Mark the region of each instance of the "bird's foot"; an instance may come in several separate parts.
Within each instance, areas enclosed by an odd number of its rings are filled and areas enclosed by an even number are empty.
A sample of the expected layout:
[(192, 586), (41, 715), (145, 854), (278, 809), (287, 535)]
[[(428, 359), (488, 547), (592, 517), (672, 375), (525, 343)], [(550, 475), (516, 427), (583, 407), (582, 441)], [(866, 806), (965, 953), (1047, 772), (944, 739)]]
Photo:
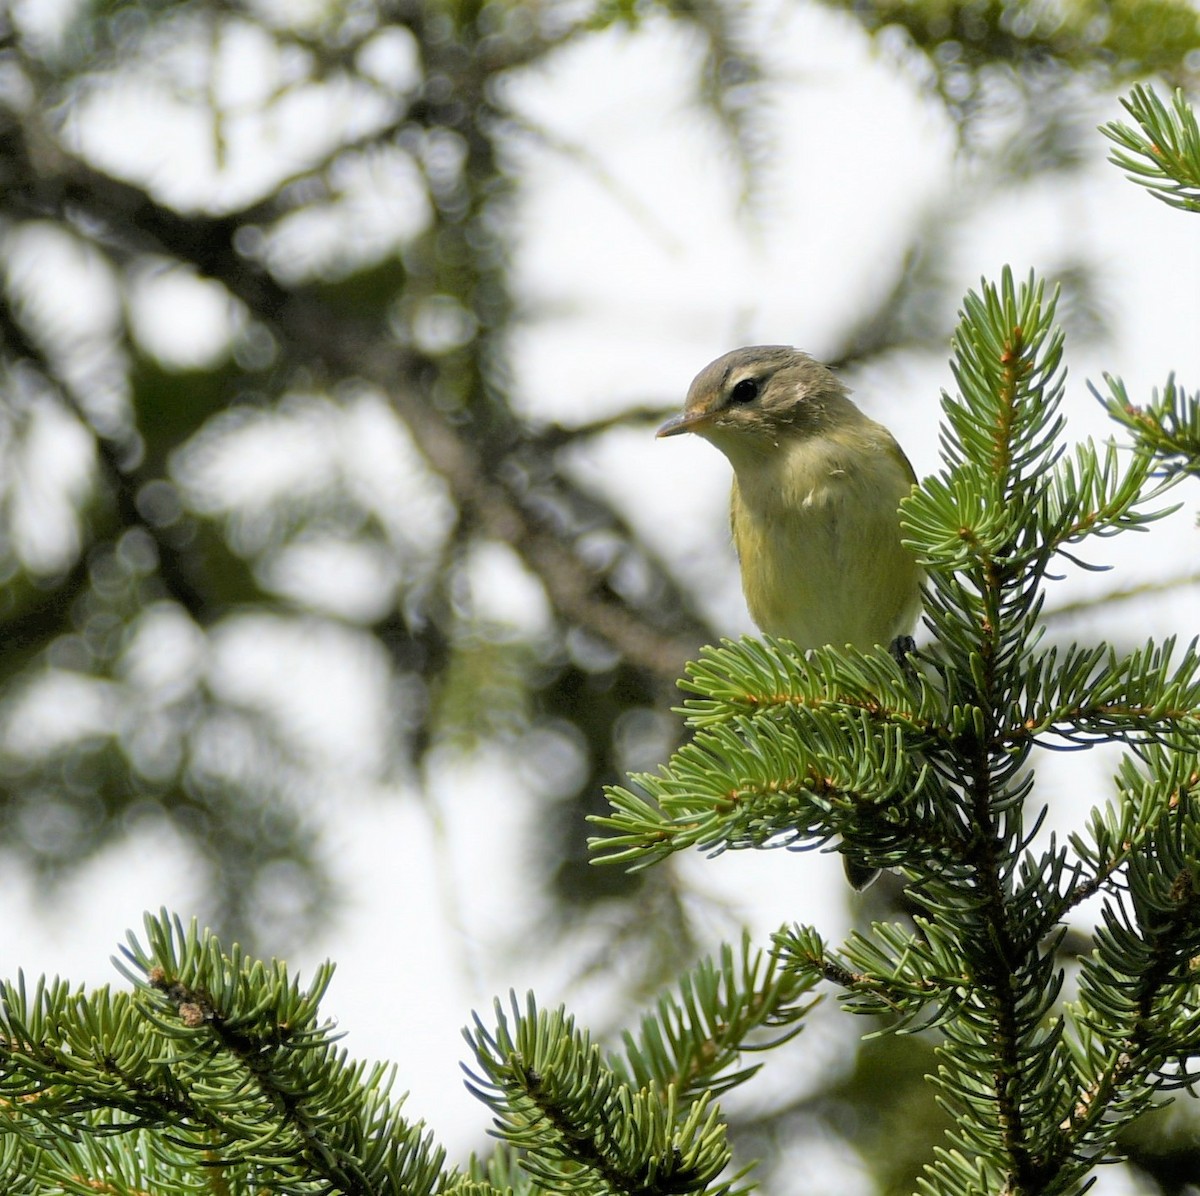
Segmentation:
[(902, 635), (896, 637), (889, 646), (889, 651), (900, 667), (906, 678), (910, 681), (915, 681), (917, 677), (917, 671), (910, 655), (916, 651), (915, 641), (911, 635)]

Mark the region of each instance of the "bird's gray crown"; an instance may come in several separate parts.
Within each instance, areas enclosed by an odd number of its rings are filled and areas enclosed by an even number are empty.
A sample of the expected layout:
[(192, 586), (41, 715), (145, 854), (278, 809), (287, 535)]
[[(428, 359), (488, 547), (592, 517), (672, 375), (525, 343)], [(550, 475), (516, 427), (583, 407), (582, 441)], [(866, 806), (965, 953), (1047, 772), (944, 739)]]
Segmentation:
[[(736, 349), (716, 359), (698, 374), (689, 388), (684, 410), (717, 412), (724, 410), (735, 416), (739, 406), (758, 413), (759, 417), (786, 421), (819, 419), (821, 410), (828, 401), (836, 402), (847, 394), (846, 387), (828, 368), (807, 354), (789, 346), (763, 345)], [(744, 380), (752, 380), (758, 385), (749, 404), (737, 398), (736, 389)]]
[(790, 363), (795, 363), (798, 358), (808, 361), (813, 360), (791, 346), (775, 345), (741, 347), (731, 351), (714, 360), (696, 376), (689, 389), (689, 399), (702, 393), (719, 393), (725, 391), (728, 385), (744, 376), (769, 376)]

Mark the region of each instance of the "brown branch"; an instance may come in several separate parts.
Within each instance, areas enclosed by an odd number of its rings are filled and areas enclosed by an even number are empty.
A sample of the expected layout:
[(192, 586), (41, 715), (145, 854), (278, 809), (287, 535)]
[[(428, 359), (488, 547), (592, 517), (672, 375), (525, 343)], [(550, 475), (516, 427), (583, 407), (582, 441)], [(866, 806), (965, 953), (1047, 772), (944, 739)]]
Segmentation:
[(560, 616), (607, 641), (627, 659), (647, 669), (664, 683), (672, 686), (699, 645), (699, 640), (663, 633), (604, 589), (603, 579), (581, 561), (558, 535), (541, 525), (515, 501), (505, 487), (483, 471), (478, 455), (441, 415), (398, 377), (385, 387), (427, 461), (445, 479), (462, 511), (492, 538), (508, 543), (541, 581), (551, 603)]

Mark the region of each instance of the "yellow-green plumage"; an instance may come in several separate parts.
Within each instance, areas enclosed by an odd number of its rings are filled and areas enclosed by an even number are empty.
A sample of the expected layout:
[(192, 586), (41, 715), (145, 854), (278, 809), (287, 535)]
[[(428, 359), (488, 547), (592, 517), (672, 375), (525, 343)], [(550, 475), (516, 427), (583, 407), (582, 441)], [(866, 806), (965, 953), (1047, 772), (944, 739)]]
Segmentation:
[(759, 465), (739, 472), (732, 487), (731, 528), (741, 567), (744, 592), (752, 618), (764, 632), (793, 640), (800, 648), (848, 644), (865, 649), (911, 632), (919, 612), (918, 571), (910, 553), (901, 545), (898, 507), (915, 480), (907, 460), (885, 429), (877, 425), (821, 440), (786, 440)]
[(755, 623), (766, 633), (792, 640), (803, 650), (828, 645), (869, 648), (911, 633), (920, 611), (920, 571), (910, 552), (902, 546), (898, 507), (915, 480), (911, 466), (887, 429), (863, 415), (849, 399), (845, 388), (826, 367), (790, 347), (762, 346), (736, 350), (710, 364), (692, 383), (683, 414), (665, 425), (659, 435), (695, 430), (726, 454), (734, 469), (731, 520), (747, 604)]

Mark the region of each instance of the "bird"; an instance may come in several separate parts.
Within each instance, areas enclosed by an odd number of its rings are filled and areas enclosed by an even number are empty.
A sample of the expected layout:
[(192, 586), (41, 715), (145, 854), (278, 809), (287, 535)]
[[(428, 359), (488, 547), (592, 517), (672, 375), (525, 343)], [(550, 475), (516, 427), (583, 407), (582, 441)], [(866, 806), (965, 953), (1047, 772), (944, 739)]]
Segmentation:
[(707, 365), (691, 383), (682, 412), (658, 427), (658, 438), (694, 432), (723, 452), (733, 468), (730, 521), (747, 607), (759, 630), (808, 650), (830, 645), (868, 650), (910, 636), (921, 610), (921, 571), (911, 551), (902, 544), (899, 506), (917, 481), (910, 462), (888, 429), (864, 415), (834, 372), (808, 355), (789, 346), (769, 345), (735, 349)]
[[(903, 654), (921, 611), (921, 570), (912, 552), (902, 542), (899, 507), (916, 482), (914, 470), (891, 432), (856, 407), (845, 384), (825, 365), (791, 346), (763, 345), (734, 349), (707, 365), (692, 381), (682, 411), (657, 429), (658, 438), (693, 432), (723, 452), (733, 468), (730, 521), (748, 611), (760, 631), (807, 651), (829, 646), (870, 650), (879, 644)], [(846, 871), (856, 888), (866, 887), (877, 871), (846, 854)]]

